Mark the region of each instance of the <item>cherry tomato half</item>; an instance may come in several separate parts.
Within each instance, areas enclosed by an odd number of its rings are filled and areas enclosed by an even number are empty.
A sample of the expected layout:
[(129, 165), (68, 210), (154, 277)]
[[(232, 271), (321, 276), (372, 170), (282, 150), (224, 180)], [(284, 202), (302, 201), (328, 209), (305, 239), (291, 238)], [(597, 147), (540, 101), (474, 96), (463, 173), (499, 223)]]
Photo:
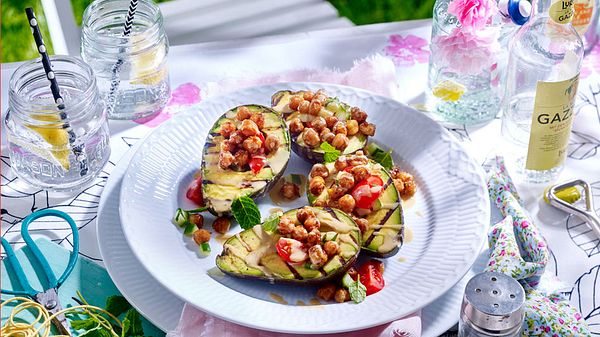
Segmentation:
[(276, 249), (278, 254), (284, 261), (293, 263), (302, 262), (307, 259), (307, 255), (303, 248), (303, 244), (299, 241), (293, 239), (287, 238), (280, 238), (276, 245)]
[(254, 156), (249, 160), (249, 165), (251, 169), (254, 174), (258, 174), (265, 165), (266, 163), (266, 158), (262, 156)]
[(186, 197), (193, 202), (199, 206), (204, 206), (202, 190), (202, 177), (200, 174), (198, 177), (194, 179), (188, 188), (186, 192)]
[(377, 176), (369, 176), (358, 183), (353, 189), (351, 193), (356, 202), (356, 208), (370, 209), (375, 201), (379, 198), (383, 191), (383, 182), (381, 178)]
[(385, 283), (383, 277), (378, 265), (375, 264), (378, 262), (369, 261), (361, 266), (359, 270), (360, 281), (366, 288), (366, 296), (376, 293), (385, 287)]

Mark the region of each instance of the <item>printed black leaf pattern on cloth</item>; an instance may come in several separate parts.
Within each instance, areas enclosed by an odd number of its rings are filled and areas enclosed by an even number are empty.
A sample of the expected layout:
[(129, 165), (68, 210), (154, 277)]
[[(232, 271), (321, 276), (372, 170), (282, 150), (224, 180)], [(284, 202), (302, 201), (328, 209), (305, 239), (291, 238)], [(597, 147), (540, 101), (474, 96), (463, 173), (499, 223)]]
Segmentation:
[[(596, 237), (591, 229), (586, 222), (571, 214), (567, 219), (566, 223), (566, 227), (570, 237), (577, 246), (585, 252), (588, 257), (598, 254), (600, 254), (600, 239)], [(596, 207), (595, 211), (600, 213), (600, 181), (591, 183), (592, 194), (592, 198), (594, 198), (594, 203)]]
[(570, 301), (577, 307), (578, 311), (582, 314), (582, 318), (586, 320), (591, 332), (595, 336), (600, 336), (600, 265), (597, 265), (582, 275), (576, 280), (572, 291), (569, 296)]
[(568, 150), (568, 157), (572, 159), (583, 160), (595, 156), (598, 152), (598, 148), (600, 148), (600, 140), (591, 135), (581, 132), (573, 130), (571, 135), (570, 142)]
[(455, 127), (446, 127), (447, 130), (451, 133), (460, 141), (471, 141), (471, 139), (468, 131), (466, 125), (461, 125), (463, 126)]

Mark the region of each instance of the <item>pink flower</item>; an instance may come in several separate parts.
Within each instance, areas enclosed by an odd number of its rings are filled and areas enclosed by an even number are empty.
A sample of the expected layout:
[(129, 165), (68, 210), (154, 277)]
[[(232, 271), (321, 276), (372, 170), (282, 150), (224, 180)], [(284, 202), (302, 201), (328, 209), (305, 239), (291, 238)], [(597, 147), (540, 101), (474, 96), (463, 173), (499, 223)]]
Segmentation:
[(496, 14), (498, 10), (496, 2), (491, 0), (453, 0), (448, 6), (448, 13), (452, 14), (457, 17), (462, 26), (466, 28), (477, 28), (475, 29), (483, 28), (491, 17)]
[(428, 44), (427, 40), (411, 34), (404, 37), (398, 34), (393, 34), (389, 36), (388, 44), (384, 49), (385, 54), (392, 57), (395, 64), (399, 66), (412, 66), (418, 63), (424, 63), (428, 62), (429, 56), (429, 52), (427, 49)]
[(487, 28), (476, 31), (457, 27), (447, 36), (437, 36), (432, 43), (432, 51), (441, 66), (447, 66), (453, 71), (467, 75), (476, 75), (485, 70), (489, 70), (491, 66), (495, 63), (495, 59), (494, 55), (500, 48), (497, 38), (497, 29), (493, 28)]

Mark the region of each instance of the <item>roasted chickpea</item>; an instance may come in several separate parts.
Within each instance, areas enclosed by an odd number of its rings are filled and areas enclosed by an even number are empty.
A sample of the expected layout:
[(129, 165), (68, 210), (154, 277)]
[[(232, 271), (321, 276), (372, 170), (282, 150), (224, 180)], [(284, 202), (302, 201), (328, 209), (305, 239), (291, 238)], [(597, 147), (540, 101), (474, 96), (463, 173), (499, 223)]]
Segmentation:
[(220, 143), (220, 151), (228, 152), (232, 152), (234, 151), (236, 146), (229, 141), (230, 140), (225, 140)]
[(306, 100), (299, 105), (298, 111), (302, 114), (308, 114), (310, 109), (310, 101)]
[(315, 118), (310, 122), (311, 127), (316, 130), (314, 131), (320, 132), (326, 127), (326, 123), (324, 118), (319, 116)]
[(243, 168), (244, 167), (248, 164), (249, 159), (249, 155), (247, 151), (245, 150), (240, 149), (235, 153), (234, 157), (234, 161), (235, 165), (239, 168)]
[(338, 121), (338, 118), (334, 116), (329, 116), (325, 118), (327, 127), (331, 129)]
[(223, 123), (222, 122), (219, 132), (222, 136), (226, 138), (230, 137), (233, 132), (237, 129), (234, 123), (230, 121), (227, 121)]
[(338, 254), (340, 250), (340, 248), (337, 242), (333, 241), (327, 241), (323, 246), (324, 249), (328, 256), (330, 257), (334, 256)]
[(348, 166), (347, 161), (347, 157), (345, 156), (339, 156), (337, 160), (335, 161), (334, 165), (336, 169), (336, 170), (341, 171), (345, 169)]
[(280, 144), (279, 138), (276, 136), (272, 134), (268, 134), (265, 140), (265, 145), (266, 149), (270, 152), (273, 152), (277, 150)]
[(312, 100), (314, 96), (315, 95), (311, 92), (313, 91), (305, 91), (303, 94), (303, 99), (307, 101), (312, 101)]
[(223, 234), (227, 233), (229, 230), (231, 223), (230, 219), (226, 217), (219, 217), (214, 220), (214, 221), (212, 225), (213, 230), (218, 233)]
[(308, 232), (309, 231), (310, 232), (314, 230), (318, 230), (320, 227), (320, 222), (316, 216), (311, 216), (313, 217), (309, 217), (304, 221), (304, 225)]
[(300, 118), (294, 118), (290, 123), (289, 127), (290, 131), (294, 134), (298, 134), (302, 132), (304, 130), (304, 126)]
[(190, 213), (188, 220), (198, 228), (202, 228), (204, 223), (204, 219), (202, 215), (203, 214), (196, 213), (192, 213), (191, 215)]
[(318, 134), (314, 129), (310, 128), (305, 128), (302, 135), (305, 144), (309, 146), (310, 147), (315, 147), (319, 145), (321, 141)]
[(335, 292), (335, 293), (334, 297), (336, 302), (341, 303), (345, 302), (350, 300), (350, 294), (348, 290), (344, 288), (338, 288)]
[(208, 230), (203, 229), (199, 229), (193, 232), (193, 240), (199, 245), (203, 243), (207, 242), (210, 240), (211, 234)]
[(219, 155), (219, 166), (223, 169), (227, 169), (234, 163), (235, 159), (231, 152), (226, 151), (222, 151)]
[(248, 137), (250, 136), (254, 136), (259, 135), (260, 131), (256, 123), (249, 119), (247, 119), (242, 121), (240, 128), (240, 130), (244, 136)]
[(330, 144), (332, 143), (334, 138), (335, 138), (335, 134), (331, 132), (327, 132), (321, 136), (321, 140), (324, 142), (330, 143)]
[(403, 181), (400, 179), (393, 179), (393, 182), (398, 192), (398, 193), (402, 194), (404, 190), (405, 186)]
[(373, 136), (375, 133), (376, 128), (374, 124), (365, 122), (364, 122), (359, 125), (359, 131), (364, 134), (368, 136)]
[(303, 207), (297, 211), (296, 216), (299, 222), (302, 224), (309, 218), (316, 217), (316, 216), (313, 210), (309, 208), (305, 207)]
[(262, 140), (257, 136), (250, 136), (243, 141), (242, 146), (243, 148), (251, 154), (257, 154), (262, 147)]
[(313, 99), (313, 100), (310, 104), (308, 113), (312, 115), (317, 116), (319, 113), (322, 107), (322, 105), (320, 102)]
[(312, 101), (316, 101), (320, 103), (322, 105), (324, 105), (327, 99), (327, 97), (325, 94), (321, 92), (317, 92), (313, 98)]
[(355, 120), (349, 120), (346, 122), (347, 134), (347, 135), (351, 136), (357, 134), (359, 131), (359, 126), (357, 121)]
[(351, 157), (350, 156), (348, 164), (351, 166), (365, 165), (368, 163), (368, 159), (366, 156), (362, 155), (355, 155)]
[(255, 122), (259, 129), (263, 129), (264, 128), (265, 118), (264, 114), (259, 112), (252, 114), (252, 116), (250, 118), (251, 121)]
[(362, 233), (366, 232), (369, 228), (369, 225), (368, 220), (367, 220), (363, 218), (359, 218), (355, 219), (355, 221), (357, 224), (361, 232)]
[(338, 134), (337, 133), (331, 142), (332, 146), (341, 151), (343, 151), (348, 145), (349, 144), (349, 140), (347, 136), (341, 133)]
[(310, 177), (313, 178), (317, 176), (324, 177), (322, 178), (326, 178), (329, 176), (329, 172), (327, 167), (323, 164), (318, 163), (318, 164), (313, 165), (313, 166), (310, 172)]
[(331, 301), (334, 297), (334, 295), (336, 291), (336, 287), (335, 285), (330, 283), (325, 285), (321, 287), (317, 290), (317, 296), (322, 299), (326, 301)]
[(323, 136), (327, 134), (327, 133), (331, 133), (331, 130), (328, 128), (327, 127), (323, 128), (320, 132), (319, 135), (323, 140)]
[(241, 121), (245, 120), (251, 117), (252, 114), (248, 108), (244, 106), (241, 106), (237, 108), (237, 111), (236, 118)]
[(337, 134), (335, 135), (340, 134), (347, 135), (347, 129), (345, 123), (340, 121), (335, 124), (332, 129), (333, 133)]
[(240, 132), (242, 131), (234, 131), (230, 136), (229, 140), (228, 140), (231, 144), (238, 145), (242, 143), (244, 139), (243, 134)]
[(355, 199), (349, 194), (344, 194), (338, 201), (339, 207), (343, 212), (347, 213), (351, 213), (354, 211), (356, 204)]
[(338, 173), (337, 178), (337, 179), (339, 186), (347, 190), (351, 189), (355, 184), (354, 176), (350, 173), (348, 172), (342, 171)]
[(414, 181), (406, 181), (408, 182), (404, 182), (404, 189), (402, 193), (400, 194), (403, 200), (404, 199), (405, 200), (411, 198), (416, 193), (417, 187)]
[(352, 107), (350, 113), (351, 111), (351, 117), (352, 119), (357, 121), (359, 124), (363, 122), (367, 119), (367, 115), (364, 111), (357, 107)]
[(414, 181), (414, 177), (409, 173), (404, 171), (399, 171), (401, 172), (398, 172), (396, 177), (404, 182)]
[(338, 185), (334, 185), (333, 187), (328, 189), (328, 194), (330, 198), (330, 207), (336, 207), (331, 204), (332, 201), (336, 201), (345, 194), (346, 190)]
[(325, 252), (320, 244), (318, 244), (309, 248), (308, 252), (309, 258), (314, 267), (321, 267), (327, 262), (328, 258), (327, 254)]
[(280, 193), (282, 197), (286, 199), (291, 200), (298, 198), (300, 195), (300, 191), (299, 186), (293, 183), (289, 182), (284, 182), (280, 190)]
[(305, 242), (307, 240), (308, 234), (307, 230), (302, 226), (295, 226), (293, 230), (292, 229), (291, 237), (296, 240), (301, 242)]
[(290, 100), (288, 106), (289, 104), (290, 109), (296, 111), (298, 110), (299, 106), (304, 100), (302, 97), (298, 96), (293, 96)]
[(279, 220), (278, 227), (277, 226), (278, 232), (282, 235), (286, 235), (291, 234), (295, 227), (294, 221), (285, 216), (281, 216)]
[(370, 173), (369, 172), (368, 168), (364, 165), (357, 165), (359, 166), (354, 166), (351, 171), (354, 177), (355, 182), (357, 183), (368, 177)]
[(310, 193), (317, 196), (321, 194), (325, 188), (325, 182), (323, 178), (319, 176), (312, 178), (309, 183), (309, 189)]
[(321, 240), (321, 232), (320, 234), (319, 230), (316, 229), (309, 232), (307, 238), (307, 244), (310, 248), (311, 247), (315, 245), (320, 244)]

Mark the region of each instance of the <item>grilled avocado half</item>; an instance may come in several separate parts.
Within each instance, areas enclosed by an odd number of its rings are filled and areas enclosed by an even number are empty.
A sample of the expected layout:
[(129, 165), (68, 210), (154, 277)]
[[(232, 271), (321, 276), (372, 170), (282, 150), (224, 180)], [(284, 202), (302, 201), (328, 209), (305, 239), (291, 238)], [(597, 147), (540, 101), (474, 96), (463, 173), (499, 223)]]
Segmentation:
[(259, 105), (244, 105), (253, 113), (262, 113), (264, 117), (264, 126), (262, 130), (264, 136), (275, 135), (280, 141), (279, 149), (272, 151), (266, 156), (266, 165), (256, 174), (250, 170), (244, 171), (238, 171), (231, 169), (222, 169), (219, 165), (219, 158), (220, 146), (224, 139), (219, 132), (221, 125), (228, 120), (237, 124), (236, 115), (238, 107), (229, 110), (216, 121), (209, 132), (203, 151), (202, 164), (201, 168), (203, 180), (202, 190), (205, 203), (209, 208), (210, 212), (216, 215), (222, 215), (230, 213), (232, 201), (241, 196), (259, 197), (270, 190), (286, 169), (291, 154), (289, 133), (285, 123), (279, 114), (267, 107)]
[[(338, 209), (314, 207), (308, 207), (315, 213), (321, 224), (320, 228), (322, 244), (328, 241), (336, 241), (340, 247), (340, 252), (332, 257), (319, 269), (311, 269), (310, 262), (298, 263), (290, 263), (283, 260), (278, 254), (275, 246), (281, 236), (276, 230), (272, 233), (265, 231), (261, 225), (243, 231), (228, 239), (224, 244), (222, 253), (216, 257), (216, 264), (220, 270), (229, 275), (240, 278), (265, 280), (270, 282), (281, 283), (308, 284), (320, 284), (342, 276), (355, 261), (360, 251), (361, 241), (360, 230), (352, 218)], [(284, 213), (284, 215), (295, 219), (298, 209), (293, 209)]]
[[(288, 125), (292, 120), (300, 115), (300, 113), (289, 108), (290, 99), (294, 96), (298, 95), (302, 95), (305, 91), (298, 91), (294, 92), (287, 90), (276, 92), (272, 97), (271, 102), (272, 108), (277, 112), (283, 115)], [(312, 148), (306, 145), (298, 134), (292, 137), (292, 150), (300, 157), (312, 163), (322, 163), (324, 160), (324, 151), (318, 147)], [(351, 119), (350, 107), (348, 104), (341, 102), (336, 98), (328, 98), (319, 115), (325, 117), (335, 115), (339, 120), (344, 121)], [(348, 145), (341, 154), (350, 154), (362, 149), (366, 146), (368, 137), (362, 134), (358, 134), (348, 137), (349, 141)]]
[[(384, 258), (395, 255), (403, 244), (404, 227), (403, 210), (401, 204), (399, 194), (388, 171), (379, 164), (369, 159), (368, 165), (371, 172), (376, 172), (384, 183), (384, 191), (378, 199), (374, 202), (373, 211), (364, 217), (368, 221), (369, 225), (368, 229), (362, 234), (362, 250), (367, 254), (376, 257)], [(328, 190), (334, 183), (334, 174), (330, 174), (330, 177), (325, 180), (326, 187), (320, 195), (312, 195), (307, 185), (307, 193), (309, 204), (313, 205), (318, 199), (325, 200), (327, 205), (329, 198)], [(335, 172), (335, 163), (324, 164), (330, 172)]]

